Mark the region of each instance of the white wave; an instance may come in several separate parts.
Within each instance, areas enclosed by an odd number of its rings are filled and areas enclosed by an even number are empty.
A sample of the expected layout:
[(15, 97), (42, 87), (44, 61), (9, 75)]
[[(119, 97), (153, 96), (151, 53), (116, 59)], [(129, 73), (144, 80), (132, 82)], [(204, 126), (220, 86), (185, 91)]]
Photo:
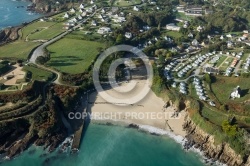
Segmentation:
[(180, 145), (184, 145), (184, 144), (186, 140), (187, 139), (179, 135), (177, 135), (172, 132), (157, 128), (152, 126), (146, 125), (139, 125), (139, 129), (146, 131), (150, 132), (148, 133), (153, 133), (161, 135), (166, 135), (171, 138), (175, 140), (176, 142), (182, 144)]
[[(172, 132), (157, 128), (152, 126), (146, 125), (138, 125), (140, 130), (147, 131), (147, 132), (156, 134), (161, 135), (165, 135), (171, 138), (183, 146), (184, 146), (184, 145), (187, 140), (187, 139), (179, 135), (177, 135)], [(225, 164), (221, 163), (218, 161), (213, 162), (213, 160), (211, 159), (209, 159), (205, 157), (203, 152), (199, 149), (197, 148), (191, 147), (189, 150), (194, 152), (198, 154), (200, 156), (201, 156), (204, 163), (211, 163), (209, 164), (213, 163), (217, 166), (228, 166)]]

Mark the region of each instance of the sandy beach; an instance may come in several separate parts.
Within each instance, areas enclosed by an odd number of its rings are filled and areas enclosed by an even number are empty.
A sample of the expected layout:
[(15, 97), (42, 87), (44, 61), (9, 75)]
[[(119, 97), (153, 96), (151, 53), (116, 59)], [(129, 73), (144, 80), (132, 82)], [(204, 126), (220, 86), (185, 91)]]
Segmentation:
[[(113, 121), (120, 122), (124, 122), (128, 124), (146, 125), (154, 127), (160, 129), (173, 132), (174, 134), (179, 135), (185, 137), (185, 132), (182, 127), (184, 120), (185, 116), (185, 112), (183, 110), (175, 119), (173, 116), (175, 109), (174, 107), (170, 107), (164, 108), (165, 103), (162, 99), (158, 97), (150, 90), (148, 94), (139, 102), (137, 103), (124, 106), (125, 105), (116, 105), (107, 102), (101, 97), (100, 93), (95, 92), (95, 93), (90, 94), (88, 102), (88, 111), (92, 113), (92, 120), (96, 121), (115, 122)], [(131, 97), (140, 91), (140, 90), (145, 83), (145, 80), (136, 80), (137, 84), (135, 90), (125, 93), (118, 92), (114, 89), (106, 90), (105, 92), (114, 97), (121, 99), (123, 98), (126, 99)], [(117, 88), (126, 88), (128, 83), (124, 83)]]

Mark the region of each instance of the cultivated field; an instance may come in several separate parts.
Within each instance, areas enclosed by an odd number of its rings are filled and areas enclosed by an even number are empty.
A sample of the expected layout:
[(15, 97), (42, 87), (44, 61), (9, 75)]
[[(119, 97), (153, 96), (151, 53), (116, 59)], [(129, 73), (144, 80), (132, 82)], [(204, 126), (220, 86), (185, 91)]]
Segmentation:
[(62, 72), (70, 73), (72, 74), (81, 73), (85, 71), (87, 69), (98, 54), (98, 48), (104, 47), (104, 44), (102, 43), (90, 41), (81, 40), (75, 39), (64, 38), (46, 48), (50, 51), (50, 60), (45, 64), (52, 67)]

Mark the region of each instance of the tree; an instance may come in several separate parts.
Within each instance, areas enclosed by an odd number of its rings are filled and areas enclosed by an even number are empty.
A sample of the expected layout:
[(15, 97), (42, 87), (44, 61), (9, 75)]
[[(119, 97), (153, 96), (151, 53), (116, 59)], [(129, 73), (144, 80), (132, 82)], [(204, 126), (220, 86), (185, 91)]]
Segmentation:
[(119, 34), (116, 39), (116, 44), (123, 44), (125, 42), (125, 38), (124, 35), (120, 34)]
[(224, 120), (222, 123), (222, 128), (225, 133), (229, 136), (235, 136), (237, 133), (237, 126), (235, 125), (230, 125), (229, 121), (228, 120)]
[(211, 78), (210, 74), (206, 73), (204, 76), (204, 80), (209, 84), (211, 84), (212, 80), (211, 82)]
[(37, 56), (36, 63), (41, 64), (45, 64), (47, 60), (45, 57), (41, 56), (39, 56), (38, 58)]

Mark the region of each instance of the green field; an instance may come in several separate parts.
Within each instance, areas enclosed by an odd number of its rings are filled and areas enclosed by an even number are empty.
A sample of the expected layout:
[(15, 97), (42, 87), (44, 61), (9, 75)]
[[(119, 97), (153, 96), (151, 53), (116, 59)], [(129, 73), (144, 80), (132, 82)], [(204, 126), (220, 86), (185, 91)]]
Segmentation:
[(22, 59), (26, 60), (28, 57), (28, 56), (32, 50), (34, 48), (39, 45), (39, 43), (31, 42), (26, 42), (21, 40), (17, 40), (17, 41), (10, 43), (0, 47), (0, 58), (8, 58), (12, 57), (18, 59)]
[(162, 34), (165, 35), (166, 35), (171, 37), (175, 39), (177, 39), (183, 36), (180, 32), (174, 31), (166, 31)]
[(125, 7), (126, 6), (130, 6), (137, 5), (141, 3), (141, 0), (116, 0), (113, 5), (116, 6), (121, 6)]
[(221, 125), (223, 120), (227, 120), (228, 116), (227, 115), (222, 113), (223, 112), (215, 111), (214, 111), (207, 107), (203, 107), (201, 113), (202, 116), (208, 119), (209, 119), (210, 122), (214, 123), (214, 124), (219, 126)]
[(50, 72), (40, 69), (34, 66), (24, 66), (23, 71), (29, 72), (28, 74), (27, 72), (27, 77), (32, 80), (46, 81), (51, 80), (54, 76), (54, 74)]
[(225, 55), (221, 56), (220, 58), (216, 63), (216, 67), (219, 67), (224, 61), (227, 57), (228, 56), (223, 56)]
[(37, 30), (44, 29), (44, 28), (48, 28), (55, 24), (54, 22), (42, 22), (38, 21), (36, 22), (35, 22), (26, 26), (22, 29), (22, 39), (25, 39), (27, 36), (28, 35), (31, 33), (33, 33)]
[(236, 77), (227, 77), (219, 76), (217, 77), (216, 78), (216, 82), (211, 84), (211, 87), (215, 95), (222, 103), (226, 103), (230, 101), (229, 97), (234, 88), (239, 85), (244, 92), (244, 96), (239, 99), (235, 99), (234, 101), (244, 101), (250, 99), (250, 93), (245, 93), (245, 92), (249, 91), (249, 86), (250, 78)]
[(176, 18), (183, 19), (183, 20), (192, 21), (190, 20), (194, 17), (189, 16), (186, 16), (185, 13), (177, 12), (176, 14)]
[(47, 40), (51, 39), (56, 36), (60, 34), (66, 30), (63, 30), (63, 24), (61, 23), (57, 23), (53, 25), (47, 29), (44, 29), (38, 32), (33, 34), (28, 37), (31, 40), (35, 40), (39, 39), (43, 40)]
[(81, 73), (85, 71), (87, 69), (98, 54), (98, 48), (103, 47), (104, 47), (104, 43), (102, 43), (90, 41), (81, 40), (77, 39), (64, 38), (46, 48), (50, 51), (50, 59), (46, 64), (46, 65), (54, 68), (62, 72), (70, 73), (72, 74)]

